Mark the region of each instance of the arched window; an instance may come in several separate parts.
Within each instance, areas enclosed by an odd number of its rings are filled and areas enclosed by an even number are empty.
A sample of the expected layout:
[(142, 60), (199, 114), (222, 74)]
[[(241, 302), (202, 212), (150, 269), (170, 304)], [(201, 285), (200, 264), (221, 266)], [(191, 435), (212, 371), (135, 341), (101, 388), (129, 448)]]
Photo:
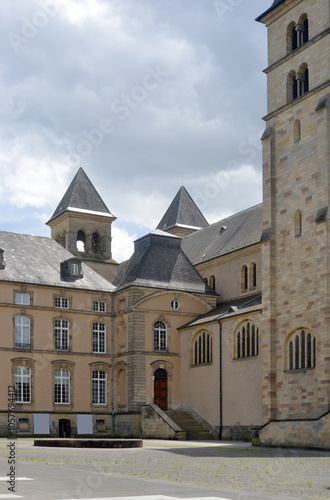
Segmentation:
[(241, 269), (241, 291), (243, 292), (247, 290), (248, 288), (248, 267), (245, 265), (243, 265)]
[(209, 278), (205, 277), (203, 278), (205, 283), (208, 284), (208, 279)]
[(306, 43), (309, 39), (309, 23), (308, 18), (306, 18), (303, 24), (303, 43)]
[(257, 264), (253, 262), (254, 263), (251, 263), (249, 267), (250, 271), (249, 270), (250, 278), (249, 276), (250, 287), (251, 289), (255, 289), (257, 285)]
[(93, 253), (100, 253), (101, 251), (101, 239), (100, 235), (96, 232), (95, 231), (92, 235), (92, 249)]
[(156, 321), (154, 324), (154, 350), (157, 351), (167, 351), (167, 328), (165, 323), (161, 321)]
[(294, 143), (299, 142), (301, 138), (301, 127), (300, 120), (298, 119), (294, 121), (293, 131)]
[(294, 25), (291, 31), (291, 39), (292, 43), (291, 45), (292, 51), (296, 50), (298, 46), (298, 34), (295, 26)]
[(234, 356), (236, 359), (249, 357), (258, 356), (259, 352), (259, 329), (253, 321), (247, 320), (242, 323), (238, 329), (235, 334), (235, 351)]
[(294, 215), (294, 231), (295, 237), (298, 237), (302, 235), (302, 214), (300, 210), (297, 210)]
[(77, 234), (77, 236), (76, 247), (79, 252), (85, 252), (86, 238), (85, 234), (83, 230), (79, 230)]
[(298, 82), (296, 76), (293, 76), (292, 89), (292, 99), (294, 100), (298, 98)]
[(288, 340), (287, 346), (288, 352), (288, 360), (287, 364), (288, 370), (294, 370), (310, 368), (315, 368), (316, 364), (316, 338), (308, 330), (304, 329), (299, 329), (291, 335), (291, 336)]
[(212, 338), (209, 332), (203, 331), (198, 334), (195, 338), (193, 342), (193, 365), (200, 365), (205, 364), (212, 363)]
[(92, 405), (107, 405), (107, 389), (106, 391), (107, 383), (107, 375), (105, 371), (99, 370), (94, 370), (92, 373)]
[(215, 276), (213, 275), (211, 275), (209, 281), (209, 285), (214, 291), (215, 289)]

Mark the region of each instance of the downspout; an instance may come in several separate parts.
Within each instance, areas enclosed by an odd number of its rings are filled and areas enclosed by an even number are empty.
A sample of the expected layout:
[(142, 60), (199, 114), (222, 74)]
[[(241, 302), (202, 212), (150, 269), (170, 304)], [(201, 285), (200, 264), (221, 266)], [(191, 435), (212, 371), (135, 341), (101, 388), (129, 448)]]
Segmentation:
[(219, 331), (219, 383), (219, 398), (220, 408), (219, 406), (220, 414), (220, 422), (219, 437), (220, 441), (222, 438), (223, 416), (223, 403), (222, 382), (222, 326), (221, 321), (218, 317)]
[(114, 398), (114, 320), (113, 299), (113, 295), (111, 295), (111, 404), (112, 426), (112, 437), (116, 436), (115, 435), (115, 431)]

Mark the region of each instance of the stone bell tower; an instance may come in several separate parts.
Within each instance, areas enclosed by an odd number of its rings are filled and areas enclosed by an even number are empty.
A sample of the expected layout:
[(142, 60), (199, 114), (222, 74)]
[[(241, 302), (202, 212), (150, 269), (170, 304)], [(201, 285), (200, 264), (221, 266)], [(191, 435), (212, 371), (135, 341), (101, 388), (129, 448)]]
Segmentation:
[[(263, 242), (262, 246), (263, 330), (263, 423), (277, 419), (262, 432), (264, 442), (278, 444), (293, 440), (308, 445), (321, 445), (324, 438), (320, 429), (329, 428), (330, 390), (330, 310), (329, 199), (330, 177), (329, 149), (330, 129), (330, 59), (329, 0), (275, 0), (269, 9), (257, 18), (268, 29), (268, 66), (266, 70), (268, 102), (265, 131), (263, 135)], [(319, 421), (319, 433), (315, 429), (311, 423)], [(295, 431), (289, 425), (293, 420), (296, 424)]]
[(79, 256), (82, 260), (91, 262), (111, 262), (112, 257), (111, 246), (111, 224), (117, 218), (112, 215), (82, 168), (80, 168), (52, 216), (47, 223), (51, 228), (51, 237), (63, 246), (73, 254)]

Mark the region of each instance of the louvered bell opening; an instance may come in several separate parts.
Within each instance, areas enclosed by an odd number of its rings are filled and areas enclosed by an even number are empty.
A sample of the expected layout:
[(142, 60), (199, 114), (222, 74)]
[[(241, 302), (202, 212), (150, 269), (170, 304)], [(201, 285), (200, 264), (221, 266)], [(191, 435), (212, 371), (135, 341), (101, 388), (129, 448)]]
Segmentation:
[(306, 43), (309, 39), (309, 24), (308, 19), (305, 19), (303, 27), (303, 43)]
[(295, 28), (293, 28), (292, 33), (292, 50), (296, 50), (298, 45), (298, 43), (297, 32)]

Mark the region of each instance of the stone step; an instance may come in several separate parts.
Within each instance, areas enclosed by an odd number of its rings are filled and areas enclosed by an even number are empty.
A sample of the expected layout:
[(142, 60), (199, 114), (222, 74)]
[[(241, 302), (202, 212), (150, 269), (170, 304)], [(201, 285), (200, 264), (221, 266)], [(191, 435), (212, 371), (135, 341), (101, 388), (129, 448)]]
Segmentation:
[(173, 410), (169, 410), (165, 412), (181, 429), (187, 433), (187, 439), (192, 440), (211, 440), (215, 439), (213, 435), (198, 422), (194, 418), (194, 417), (186, 412)]

